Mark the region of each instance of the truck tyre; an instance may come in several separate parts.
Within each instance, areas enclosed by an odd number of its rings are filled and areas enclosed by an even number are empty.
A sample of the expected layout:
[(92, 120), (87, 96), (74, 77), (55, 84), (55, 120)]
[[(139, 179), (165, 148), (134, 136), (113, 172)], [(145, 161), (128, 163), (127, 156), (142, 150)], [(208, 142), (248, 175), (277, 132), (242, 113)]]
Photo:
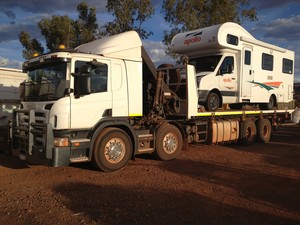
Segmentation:
[(220, 98), (218, 94), (214, 92), (210, 92), (207, 97), (205, 104), (205, 107), (207, 111), (213, 112), (217, 111), (220, 106), (221, 99)]
[(120, 169), (124, 167), (129, 161), (132, 155), (132, 143), (130, 138), (127, 133), (120, 129), (116, 128), (106, 128), (97, 136), (93, 149), (93, 162), (97, 169), (107, 172), (112, 172)]
[(165, 161), (174, 159), (180, 154), (182, 147), (183, 142), (182, 137), (182, 136), (179, 130), (176, 126), (168, 124), (161, 126), (158, 130), (156, 136), (156, 141), (155, 145), (156, 149), (155, 153), (158, 158)]
[(259, 104), (260, 109), (265, 110), (272, 110), (276, 105), (276, 99), (274, 95), (271, 95), (268, 103), (263, 103)]
[(257, 134), (258, 140), (259, 141), (265, 143), (269, 142), (269, 141), (271, 137), (272, 131), (272, 127), (270, 121), (268, 119), (264, 119), (264, 118), (257, 121), (257, 130), (258, 136)]
[(246, 119), (246, 120), (242, 122), (241, 131), (241, 136), (240, 143), (244, 145), (250, 145), (254, 143), (256, 138), (256, 135), (257, 131), (255, 123), (251, 120), (250, 119)]

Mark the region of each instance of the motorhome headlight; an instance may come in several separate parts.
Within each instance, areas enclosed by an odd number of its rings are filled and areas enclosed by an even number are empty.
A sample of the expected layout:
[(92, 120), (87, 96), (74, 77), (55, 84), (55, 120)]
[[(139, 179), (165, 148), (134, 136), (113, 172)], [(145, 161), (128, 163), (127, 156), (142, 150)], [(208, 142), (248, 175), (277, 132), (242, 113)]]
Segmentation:
[(63, 138), (54, 138), (54, 147), (66, 147), (70, 146), (69, 139), (70, 138), (65, 137)]

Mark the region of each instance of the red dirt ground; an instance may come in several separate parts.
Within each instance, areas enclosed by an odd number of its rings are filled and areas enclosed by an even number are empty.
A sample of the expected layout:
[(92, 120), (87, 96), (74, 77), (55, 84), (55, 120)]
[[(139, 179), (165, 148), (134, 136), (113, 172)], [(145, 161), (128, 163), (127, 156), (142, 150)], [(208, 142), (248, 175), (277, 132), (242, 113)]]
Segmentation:
[(284, 126), (274, 133), (271, 142), (267, 144), (257, 143), (250, 146), (241, 146), (237, 144), (212, 146), (206, 145), (192, 146), (188, 149), (183, 151), (177, 160), (166, 162), (156, 160), (150, 155), (139, 156), (135, 161), (131, 161), (128, 166), (121, 170), (113, 173), (106, 173), (97, 171), (89, 164), (77, 164), (66, 167), (54, 168), (38, 165), (30, 165), (14, 157), (0, 154), (0, 225), (14, 224), (51, 225), (87, 224), (112, 225), (122, 224), (143, 225), (170, 225), (200, 224), (207, 225), (259, 225), (263, 224), (278, 225), (300, 225), (300, 126)]

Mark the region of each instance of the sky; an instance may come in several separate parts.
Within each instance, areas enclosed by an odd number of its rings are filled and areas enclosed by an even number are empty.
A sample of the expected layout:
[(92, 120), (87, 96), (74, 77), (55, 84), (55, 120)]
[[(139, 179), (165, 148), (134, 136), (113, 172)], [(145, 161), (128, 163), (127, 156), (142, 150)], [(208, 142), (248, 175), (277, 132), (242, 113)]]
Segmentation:
[[(40, 20), (55, 15), (67, 15), (76, 20), (78, 14), (76, 11), (76, 7), (82, 0), (20, 0), (0, 0), (0, 67), (4, 67), (21, 69), (24, 59), (22, 56), (22, 47), (18, 39), (18, 36), (22, 30), (30, 33), (32, 37), (43, 40), (37, 25)], [(252, 0), (250, 4), (256, 8), (258, 20), (254, 22), (245, 22), (241, 25), (248, 30), (253, 36), (259, 40), (295, 51), (295, 82), (300, 82), (300, 0)], [(170, 29), (170, 24), (164, 21), (161, 11), (161, 5), (159, 0), (151, 0), (155, 8), (155, 14), (144, 25), (147, 30), (155, 33), (146, 40), (143, 40), (143, 44), (146, 50), (155, 64), (170, 63), (171, 59), (165, 54), (165, 46), (161, 41), (163, 37), (163, 32)], [(106, 6), (106, 0), (85, 0), (89, 6), (96, 6), (97, 16), (99, 27), (103, 26), (106, 22), (112, 21), (113, 17), (107, 13)]]

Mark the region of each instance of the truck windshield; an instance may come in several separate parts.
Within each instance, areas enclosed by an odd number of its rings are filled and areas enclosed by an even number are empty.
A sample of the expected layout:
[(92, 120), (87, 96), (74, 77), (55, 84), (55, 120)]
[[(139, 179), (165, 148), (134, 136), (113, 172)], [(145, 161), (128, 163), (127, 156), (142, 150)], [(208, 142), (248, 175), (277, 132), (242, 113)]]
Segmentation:
[(220, 55), (214, 55), (212, 56), (207, 56), (203, 57), (195, 58), (189, 60), (189, 64), (193, 65), (195, 67), (196, 71), (196, 73), (205, 72), (213, 72), (217, 66), (222, 56)]
[(49, 64), (45, 64), (41, 67), (31, 67), (28, 71), (28, 80), (20, 84), (21, 99), (27, 101), (44, 101), (55, 100), (60, 98), (64, 96), (64, 92), (67, 87), (66, 74), (67, 66), (67, 62), (57, 62)]

